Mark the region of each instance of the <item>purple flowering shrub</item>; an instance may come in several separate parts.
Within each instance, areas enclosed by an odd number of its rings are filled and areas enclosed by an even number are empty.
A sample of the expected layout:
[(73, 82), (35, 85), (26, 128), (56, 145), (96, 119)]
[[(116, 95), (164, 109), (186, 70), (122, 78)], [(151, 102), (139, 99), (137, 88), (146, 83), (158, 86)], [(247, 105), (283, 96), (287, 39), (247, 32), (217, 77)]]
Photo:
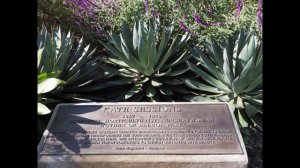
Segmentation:
[(144, 3), (144, 1), (140, 0), (141, 1), (133, 0), (64, 0), (64, 4), (67, 8), (72, 10), (73, 14), (75, 17), (75, 24), (77, 25), (77, 29), (81, 30), (81, 34), (88, 38), (93, 42), (93, 39), (97, 41), (99, 39), (107, 38), (109, 34), (113, 31), (119, 31), (121, 26), (124, 21), (132, 25), (133, 25), (134, 21), (140, 19), (144, 17), (146, 12), (148, 3)]
[(38, 25), (36, 25), (40, 28), (44, 25), (49, 28), (54, 27), (60, 26), (63, 29), (69, 30), (73, 21), (72, 19), (73, 19), (72, 11), (67, 9), (63, 4), (63, 0), (39, 0), (37, 1), (38, 5), (37, 7)]
[(262, 2), (263, 4), (262, 0), (258, 0), (258, 4), (257, 17), (258, 24), (260, 33), (262, 33), (262, 22), (263, 24), (262, 11), (263, 7), (261, 6), (263, 5)]
[[(176, 29), (182, 29), (194, 36), (200, 41), (204, 38), (215, 38), (216, 40), (225, 37), (242, 28), (247, 29), (251, 29), (257, 32), (261, 32), (262, 26), (262, 4), (262, 0), (167, 0), (83, 0), (56, 0), (60, 2), (61, 6), (58, 8), (65, 9), (73, 14), (69, 17), (55, 19), (62, 24), (68, 24), (68, 28), (74, 31), (77, 36), (84, 36), (88, 42), (98, 41), (98, 39), (106, 38), (112, 31), (118, 32), (124, 21), (132, 27), (136, 20), (144, 19), (148, 19), (159, 16), (163, 20), (169, 22), (175, 22), (177, 25)], [(53, 1), (51, 0), (38, 0), (41, 1)], [(59, 13), (53, 15), (59, 15)]]
[(108, 31), (112, 28), (114, 15), (115, 12), (120, 10), (120, 0), (64, 0), (64, 5), (73, 12), (75, 23), (77, 27), (81, 32), (81, 34), (90, 39), (88, 40), (90, 41), (97, 40), (100, 38), (106, 38), (108, 34)]
[[(171, 0), (167, 1), (157, 0), (145, 0), (143, 5), (150, 15), (154, 16), (153, 11), (154, 11), (156, 16), (158, 15), (162, 18), (169, 21), (174, 21), (178, 24), (178, 28), (180, 28), (188, 32), (193, 36), (197, 36), (201, 42), (204, 38), (211, 38), (220, 39), (226, 37), (230, 35), (234, 32), (239, 29), (248, 29), (250, 28), (258, 33), (258, 23), (256, 17), (257, 4), (257, 0), (188, 0), (190, 1), (182, 0)], [(257, 14), (258, 19), (260, 15)]]

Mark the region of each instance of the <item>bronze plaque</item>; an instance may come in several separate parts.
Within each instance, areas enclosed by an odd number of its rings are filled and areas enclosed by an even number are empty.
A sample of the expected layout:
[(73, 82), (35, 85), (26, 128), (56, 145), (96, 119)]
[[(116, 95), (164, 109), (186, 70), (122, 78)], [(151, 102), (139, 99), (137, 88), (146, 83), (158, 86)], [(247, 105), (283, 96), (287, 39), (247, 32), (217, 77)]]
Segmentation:
[(243, 153), (232, 117), (227, 104), (223, 103), (210, 104), (180, 103), (101, 103), (97, 104), (81, 104), (77, 105), (71, 104), (62, 104), (57, 107), (48, 126), (44, 140), (42, 138), (40, 154), (121, 154), (241, 154)]

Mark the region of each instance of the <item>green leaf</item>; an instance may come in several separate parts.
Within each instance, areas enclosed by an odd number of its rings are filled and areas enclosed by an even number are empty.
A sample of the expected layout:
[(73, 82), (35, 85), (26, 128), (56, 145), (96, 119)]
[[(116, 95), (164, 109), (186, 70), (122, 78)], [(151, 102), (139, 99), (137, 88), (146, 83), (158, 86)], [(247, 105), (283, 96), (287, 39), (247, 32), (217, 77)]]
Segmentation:
[(153, 86), (149, 85), (147, 88), (146, 93), (147, 97), (152, 97), (156, 95), (156, 90)]
[(238, 76), (240, 74), (240, 70), (237, 74), (236, 72), (237, 66), (237, 61), (236, 61), (240, 53), (240, 52), (244, 46), (245, 41), (246, 39), (246, 35), (244, 34), (244, 30), (242, 29), (239, 33), (237, 39), (235, 43), (236, 43), (233, 50), (233, 61), (232, 59), (233, 67), (233, 72), (234, 76)]
[(160, 93), (164, 95), (173, 95), (173, 91), (167, 87), (163, 87), (163, 86), (159, 88)]
[(139, 36), (138, 43), (138, 53), (139, 59), (140, 61), (142, 66), (146, 68), (148, 64), (148, 51), (146, 45), (145, 41), (144, 43), (143, 30), (143, 26), (141, 22), (139, 22), (138, 32)]
[(240, 75), (233, 81), (232, 87), (234, 91), (236, 94), (240, 94), (249, 84), (253, 79), (255, 67), (254, 60), (252, 57), (248, 62), (246, 66), (244, 68)]
[[(54, 69), (52, 70), (63, 70), (66, 66), (68, 60), (70, 56), (71, 46), (72, 46), (72, 42), (70, 37), (66, 37), (63, 42), (63, 46), (62, 44), (61, 48), (57, 48), (57, 52), (59, 49), (59, 51), (60, 52), (56, 53), (56, 58), (54, 60)], [(82, 53), (85, 54), (87, 53)], [(87, 47), (86, 49), (88, 49)]]
[(42, 103), (45, 104), (49, 104), (62, 102), (62, 100), (57, 99), (53, 99), (45, 98), (47, 99), (43, 99)]
[(255, 93), (255, 96), (251, 95), (247, 96), (248, 97), (244, 97), (242, 98), (248, 100), (251, 99), (262, 99), (262, 94), (258, 94), (256, 95)]
[(223, 74), (221, 72), (211, 60), (197, 47), (195, 47), (194, 50), (197, 54), (197, 57), (195, 55), (194, 58), (197, 58), (198, 61), (201, 60), (201, 62), (203, 62), (208, 71), (215, 77), (219, 80), (225, 84), (227, 83), (228, 84), (228, 82), (226, 82), (223, 78)]
[(130, 57), (132, 57), (132, 55), (126, 45), (126, 43), (125, 43), (123, 38), (121, 34), (120, 33), (121, 41), (122, 41), (121, 46), (122, 51), (129, 61)]
[(133, 57), (128, 57), (131, 59), (129, 60), (125, 57), (127, 56), (125, 56), (121, 53), (112, 47), (105, 43), (101, 41), (99, 42), (114, 55), (111, 55), (118, 59), (124, 62), (131, 67), (135, 69), (141, 73), (145, 72), (144, 71), (144, 69), (141, 65), (139, 61), (137, 61), (137, 59)]
[(139, 73), (134, 70), (135, 69), (128, 68), (130, 69), (126, 69), (122, 68), (123, 69), (118, 69), (119, 75), (123, 77), (135, 78), (137, 73)]
[(119, 75), (120, 73), (118, 70), (112, 67), (104, 65), (103, 63), (101, 66), (100, 64), (101, 69), (102, 69), (107, 73), (111, 75)]
[(179, 51), (181, 49), (186, 46), (187, 42), (190, 38), (191, 36), (190, 37), (189, 33), (185, 32), (187, 33), (183, 34), (180, 40), (181, 41), (177, 41), (174, 46), (171, 54), (172, 55)]
[(243, 109), (244, 108), (243, 99), (239, 96), (237, 96), (236, 99), (235, 107), (239, 109)]
[(262, 70), (263, 66), (262, 63), (263, 65), (262, 53), (262, 49), (260, 49), (260, 52), (259, 50), (261, 57), (260, 55), (260, 59), (259, 57), (256, 63), (255, 70), (254, 74), (255, 72), (254, 76), (256, 77), (260, 75), (261, 73), (262, 75)]
[(149, 22), (148, 26), (148, 30), (147, 43), (148, 47), (149, 46), (153, 44), (154, 44), (155, 47), (156, 38), (155, 35), (155, 29), (153, 29), (153, 23)]
[[(88, 54), (87, 49), (86, 47), (85, 50), (82, 54), (81, 52), (82, 56), (81, 54), (76, 61), (75, 63), (74, 61), (72, 65), (71, 63), (69, 70), (67, 74), (64, 78), (65, 79), (69, 80), (70, 77), (78, 71), (82, 69), (82, 68), (88, 64), (88, 61), (91, 56), (95, 51), (95, 49)], [(94, 62), (101, 58), (97, 58), (96, 56), (96, 58), (91, 61), (95, 61)]]
[(151, 46), (148, 53), (148, 64), (147, 66), (152, 69), (154, 69), (154, 66), (156, 65), (157, 59), (156, 61), (157, 57), (156, 49), (155, 46), (156, 48), (155, 43), (154, 41), (151, 45)]
[(170, 86), (170, 89), (171, 87), (173, 91), (178, 93), (183, 94), (189, 93), (189, 91), (182, 87), (178, 86)]
[(78, 43), (78, 45), (74, 54), (75, 58), (74, 56), (74, 60), (71, 61), (73, 61), (72, 64), (76, 62), (80, 56), (81, 54), (80, 55), (83, 45), (83, 37), (81, 37)]
[(121, 41), (121, 34), (119, 35), (115, 34), (117, 33), (112, 32), (112, 35), (110, 37), (111, 41), (114, 45), (114, 46), (117, 50), (118, 51), (121, 53), (123, 52), (122, 49), (121, 44), (122, 46)]
[(161, 81), (164, 83), (171, 85), (179, 85), (184, 83), (184, 81), (183, 80), (175, 79), (162, 79)]
[(187, 64), (191, 70), (195, 72), (195, 73), (199, 75), (207, 82), (216, 87), (217, 87), (222, 90), (226, 92), (231, 92), (231, 90), (225, 85), (221, 82), (217, 80), (200, 69), (196, 67), (196, 66), (192, 64), (188, 61), (187, 60)]
[(162, 84), (162, 83), (155, 79), (152, 79), (151, 81), (151, 85), (157, 87), (161, 86)]
[(217, 97), (217, 99), (221, 101), (222, 102), (229, 102), (234, 99), (233, 94), (227, 94), (229, 95), (225, 95)]
[(121, 79), (119, 80), (110, 80), (105, 82), (105, 84), (108, 84), (114, 86), (118, 85), (131, 84), (132, 82), (132, 80), (128, 79)]
[(99, 85), (89, 85), (88, 87), (86, 86), (87, 87), (74, 88), (76, 89), (72, 88), (64, 88), (65, 92), (66, 91), (72, 90), (72, 92), (86, 92), (95, 91), (99, 91), (103, 89), (111, 87), (113, 85), (101, 84)]
[(160, 70), (161, 68), (169, 58), (171, 54), (173, 47), (178, 37), (178, 34), (177, 34), (168, 50), (167, 50), (166, 54), (164, 54), (162, 58), (161, 58), (159, 63), (156, 69), (156, 71)]
[(233, 56), (233, 41), (232, 37), (228, 37), (226, 40), (226, 44), (225, 48), (227, 52), (227, 57), (228, 59), (229, 69), (233, 70), (232, 71), (232, 75), (234, 76), (234, 72), (233, 71), (234, 71)]
[(76, 78), (77, 80), (80, 75), (81, 71), (79, 70), (73, 74), (70, 73), (69, 75), (73, 75), (67, 78), (65, 79), (67, 79), (66, 82), (68, 84), (73, 83), (71, 82), (76, 81)]
[[(258, 112), (259, 114), (259, 110), (252, 105), (246, 102), (245, 103), (245, 111), (248, 117), (251, 118), (257, 114)], [(260, 113), (262, 113), (261, 111)]]
[(137, 54), (137, 50), (139, 41), (139, 35), (137, 29), (137, 22), (135, 22), (133, 30), (133, 48)]
[(185, 99), (192, 102), (218, 102), (218, 100), (209, 98), (210, 97), (200, 96), (185, 96), (184, 99)]
[(245, 44), (245, 42), (247, 38), (247, 36), (245, 34), (243, 29), (239, 32), (237, 40), (236, 44), (237, 43), (234, 48), (233, 52), (233, 56), (234, 60), (238, 58), (238, 56), (243, 48)]
[(195, 81), (196, 80), (189, 79), (185, 79), (185, 81), (184, 81), (187, 86), (193, 89), (202, 90), (202, 91), (206, 91), (214, 93), (225, 93), (225, 92), (217, 88), (213, 87), (203, 84), (200, 83)]
[(125, 56), (121, 53), (122, 52), (118, 50), (106, 43), (101, 41), (100, 39), (99, 41), (105, 48), (111, 52), (111, 54), (109, 54), (115, 58), (120, 59), (122, 61), (127, 63), (128, 65), (128, 61), (126, 57), (127, 56)]
[(131, 67), (127, 65), (129, 64), (127, 64), (123, 61), (117, 59), (111, 58), (107, 58), (107, 60), (104, 60), (105, 62), (111, 64), (115, 65), (115, 64), (120, 66), (123, 67), (129, 68)]
[(43, 56), (42, 60), (44, 67), (44, 72), (49, 72), (53, 71), (54, 66), (55, 54), (55, 43), (53, 44), (50, 36), (48, 32), (49, 31), (45, 31), (45, 35), (44, 33), (45, 39), (45, 44), (44, 42), (45, 49), (44, 47), (45, 56)]
[(133, 35), (128, 26), (126, 23), (123, 23), (122, 28), (122, 33), (123, 37), (121, 37), (121, 39), (126, 45), (129, 50), (133, 53), (134, 53), (133, 40)]
[(171, 67), (170, 69), (167, 70), (167, 71), (160, 73), (158, 70), (157, 73), (156, 73), (152, 76), (157, 77), (161, 77), (166, 75), (172, 71)]
[(250, 40), (243, 48), (237, 58), (236, 67), (236, 76), (238, 76), (242, 71), (246, 65), (250, 60), (250, 58), (253, 58), (255, 56), (256, 52), (256, 43), (255, 36), (249, 36)]
[(141, 79), (135, 82), (135, 83), (140, 84), (146, 83), (150, 78), (146, 77), (144, 78), (146, 79)]
[(153, 74), (154, 70), (152, 67), (148, 66), (144, 72), (145, 75), (147, 76), (151, 76)]
[(164, 27), (163, 29), (161, 39), (158, 50), (157, 55), (157, 60), (155, 64), (156, 64), (158, 60), (160, 60), (161, 57), (165, 48), (166, 44), (166, 31)]
[(38, 115), (45, 115), (51, 113), (51, 109), (50, 111), (49, 108), (48, 108), (43, 104), (38, 102), (37, 105), (38, 106), (37, 109), (38, 107), (37, 113), (38, 111)]
[(237, 113), (238, 115), (237, 119), (239, 123), (241, 126), (242, 127), (244, 127), (242, 128), (248, 127), (248, 123), (247, 120), (248, 122), (247, 118), (243, 112), (239, 109), (237, 109)]
[(42, 81), (38, 84), (38, 94), (46, 93), (51, 91), (58, 87), (60, 84), (65, 83), (61, 80), (56, 78), (48, 78)]
[(247, 103), (254, 107), (257, 111), (258, 112), (262, 114), (263, 114), (263, 106), (262, 108), (263, 101), (262, 100), (254, 99), (250, 99), (244, 102)]
[(60, 74), (62, 72), (58, 71), (53, 72), (55, 71), (48, 73), (43, 73), (38, 75), (38, 83), (47, 78), (57, 78)]
[(247, 93), (247, 95), (252, 96), (252, 97), (255, 96), (261, 97), (263, 92), (262, 89), (263, 88), (258, 88), (260, 89), (254, 90), (252, 91)]
[(227, 56), (228, 52), (226, 48), (223, 51), (223, 61), (224, 59), (223, 67), (223, 71), (225, 75), (224, 75), (227, 82), (227, 83), (231, 84), (233, 80), (233, 74), (230, 68), (230, 64), (228, 54)]
[(257, 78), (250, 83), (248, 87), (243, 91), (245, 92), (249, 92), (253, 90), (258, 86), (262, 84), (262, 73), (259, 77), (258, 75), (258, 78)]
[(165, 75), (166, 76), (177, 76), (182, 74), (188, 71), (189, 69), (189, 67), (183, 67), (183, 68), (176, 70), (173, 71)]
[(248, 42), (246, 46), (245, 44), (245, 46), (242, 50), (238, 58), (238, 59), (241, 63), (243, 66), (244, 67), (248, 61), (249, 61), (252, 56), (253, 58), (256, 53), (256, 37), (252, 35), (250, 38), (249, 44)]
[(255, 124), (257, 126), (262, 130), (263, 128), (263, 118), (262, 114), (258, 113), (253, 117), (251, 119)]
[(223, 64), (223, 56), (222, 51), (220, 47), (217, 43), (218, 42), (212, 41), (213, 42), (207, 41), (209, 42), (205, 42), (205, 45), (209, 54), (216, 64), (220, 69), (220, 71)]
[(185, 50), (187, 51), (184, 51), (180, 57), (179, 57), (174, 61), (173, 61), (170, 63), (164, 66), (164, 68), (171, 67), (179, 64), (184, 62), (190, 58), (192, 56), (188, 53), (189, 51), (190, 50)]
[(39, 50), (38, 48), (37, 59), (37, 67), (41, 66), (40, 65), (41, 60), (42, 56), (42, 55), (44, 48), (40, 48)]
[(126, 99), (130, 98), (131, 97), (137, 93), (141, 91), (142, 87), (142, 85), (136, 85), (132, 87), (129, 91), (129, 92), (126, 93), (125, 98)]

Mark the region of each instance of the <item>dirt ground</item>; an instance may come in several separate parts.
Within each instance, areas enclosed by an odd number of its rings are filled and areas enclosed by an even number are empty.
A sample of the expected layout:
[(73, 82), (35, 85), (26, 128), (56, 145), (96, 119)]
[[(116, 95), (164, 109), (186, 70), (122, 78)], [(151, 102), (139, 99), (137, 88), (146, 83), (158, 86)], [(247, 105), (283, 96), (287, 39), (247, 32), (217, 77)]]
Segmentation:
[(251, 136), (249, 144), (246, 145), (247, 155), (248, 153), (249, 164), (248, 168), (263, 168), (262, 148), (262, 131), (257, 128), (252, 128), (250, 132), (251, 134)]

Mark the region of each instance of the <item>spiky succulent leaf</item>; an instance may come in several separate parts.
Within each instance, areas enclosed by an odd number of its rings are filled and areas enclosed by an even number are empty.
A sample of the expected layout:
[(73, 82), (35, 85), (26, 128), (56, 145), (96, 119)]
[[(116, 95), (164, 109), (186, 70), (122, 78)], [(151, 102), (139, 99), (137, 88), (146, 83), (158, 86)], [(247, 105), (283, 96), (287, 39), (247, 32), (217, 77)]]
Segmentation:
[(44, 48), (40, 48), (39, 50), (38, 48), (37, 58), (38, 56), (37, 61), (37, 67), (39, 67), (41, 61), (42, 55)]
[[(174, 92), (167, 90), (173, 87), (168, 87), (169, 83), (163, 83), (165, 79), (172, 80), (187, 72), (189, 69), (185, 63), (185, 62), (190, 56), (189, 50), (186, 44), (190, 37), (187, 33), (182, 35), (178, 32), (174, 33), (174, 23), (161, 25), (158, 20), (152, 20), (148, 21), (140, 20), (134, 24), (133, 30), (131, 30), (124, 24), (121, 29), (122, 31), (118, 37), (113, 32), (110, 39), (110, 44), (101, 41), (101, 43), (106, 49), (110, 51), (111, 58), (103, 59), (112, 66), (113, 70), (106, 67), (102, 68), (109, 74), (126, 77), (132, 79), (132, 83), (141, 84), (139, 95), (143, 93), (152, 100), (156, 100), (158, 95), (162, 96), (169, 95)], [(134, 94), (127, 94), (126, 99), (137, 96)], [(159, 88), (164, 84), (167, 88), (160, 92)], [(153, 88), (158, 89), (159, 92), (154, 94)], [(126, 73), (124, 72), (132, 72), (130, 73)], [(134, 91), (129, 93), (135, 93)]]
[(166, 71), (164, 72), (159, 72), (159, 71), (155, 74), (152, 76), (157, 77), (167, 76), (171, 71), (172, 73), (172, 69), (171, 68)]
[[(87, 88), (92, 85), (89, 85), (100, 78), (100, 71), (99, 67), (100, 59), (99, 57), (92, 57), (96, 49), (90, 51), (90, 46), (88, 45), (84, 47), (83, 42), (83, 38), (79, 39), (78, 43), (75, 43), (73, 35), (70, 31), (66, 34), (62, 32), (60, 28), (55, 28), (49, 33), (45, 26), (42, 26), (42, 30), (37, 33), (38, 39), (37, 43), (38, 45), (38, 62), (37, 66), (38, 74), (38, 94), (41, 94), (42, 102), (48, 102), (48, 98), (55, 95), (59, 99), (59, 95), (64, 95), (60, 93), (66, 92), (70, 95), (77, 95), (71, 93), (77, 92), (82, 88), (87, 90), (91, 90), (93, 88)], [(67, 99), (74, 99), (71, 97), (67, 97)], [(42, 105), (39, 106), (42, 108)]]
[(173, 95), (173, 92), (170, 88), (163, 86), (159, 88), (159, 91), (162, 93), (160, 94), (167, 95)]
[[(194, 49), (190, 50), (194, 57), (199, 62), (195, 64), (188, 61), (187, 62), (188, 67), (203, 79), (206, 83), (205, 83), (191, 79), (185, 79), (185, 84), (189, 87), (193, 89), (207, 92), (211, 95), (208, 97), (213, 97), (220, 101), (230, 102), (235, 110), (235, 113), (241, 127), (248, 127), (248, 124), (261, 125), (262, 109), (262, 60), (263, 54), (262, 49), (262, 45), (253, 33), (245, 34), (242, 30), (237, 38), (230, 37), (221, 44), (213, 41), (206, 41), (205, 45), (208, 55), (197, 47), (194, 47)], [(197, 99), (199, 95), (188, 97), (188, 100), (203, 100)], [(255, 122), (260, 122), (259, 124)]]
[(127, 99), (131, 97), (136, 94), (142, 90), (142, 85), (136, 85), (134, 86), (133, 86), (125, 96), (125, 99)]
[(244, 128), (248, 127), (248, 121), (247, 116), (243, 113), (241, 109), (235, 109), (237, 110), (236, 114), (237, 112), (237, 117), (236, 118), (238, 121), (241, 127)]
[(221, 71), (217, 68), (217, 66), (209, 59), (210, 58), (205, 55), (207, 54), (205, 54), (197, 47), (195, 47), (194, 50), (196, 55), (194, 55), (195, 58), (199, 58), (198, 60), (203, 62), (205, 66), (205, 68), (209, 70), (214, 77), (216, 77), (216, 78), (224, 83), (226, 83), (225, 79), (224, 81), (223, 78)]
[(217, 102), (219, 101), (206, 96), (186, 96), (185, 99), (190, 101), (193, 102)]
[(152, 97), (156, 95), (156, 90), (153, 86), (149, 85), (147, 88), (146, 93), (147, 97)]
[(176, 79), (162, 79), (163, 82), (170, 85), (179, 85), (184, 83), (184, 80)]
[(54, 70), (53, 72), (47, 73), (42, 73), (38, 75), (38, 83), (48, 78), (57, 78), (60, 74), (61, 72), (60, 71), (56, 71), (56, 73)]
[(155, 87), (158, 87), (162, 85), (162, 83), (157, 80), (153, 79), (151, 81), (151, 85)]
[(188, 61), (187, 60), (187, 65), (188, 65), (190, 69), (202, 77), (205, 81), (214, 86), (217, 87), (222, 90), (226, 92), (231, 92), (231, 90), (225, 85), (221, 82), (205, 72), (201, 69), (197, 67), (197, 66), (193, 64)]
[(38, 94), (48, 93), (49, 92), (53, 90), (59, 86), (61, 84), (65, 82), (61, 80), (56, 78), (48, 78), (44, 80), (39, 83), (38, 84)]
[(194, 89), (210, 92), (219, 94), (217, 93), (225, 93), (225, 92), (215, 87), (213, 87), (203, 84), (191, 79), (187, 79), (184, 81), (186, 85), (193, 89)]
[(38, 112), (38, 115), (45, 115), (51, 113), (51, 110), (43, 104), (38, 102), (37, 104), (38, 108), (37, 106), (38, 111), (37, 109)]

